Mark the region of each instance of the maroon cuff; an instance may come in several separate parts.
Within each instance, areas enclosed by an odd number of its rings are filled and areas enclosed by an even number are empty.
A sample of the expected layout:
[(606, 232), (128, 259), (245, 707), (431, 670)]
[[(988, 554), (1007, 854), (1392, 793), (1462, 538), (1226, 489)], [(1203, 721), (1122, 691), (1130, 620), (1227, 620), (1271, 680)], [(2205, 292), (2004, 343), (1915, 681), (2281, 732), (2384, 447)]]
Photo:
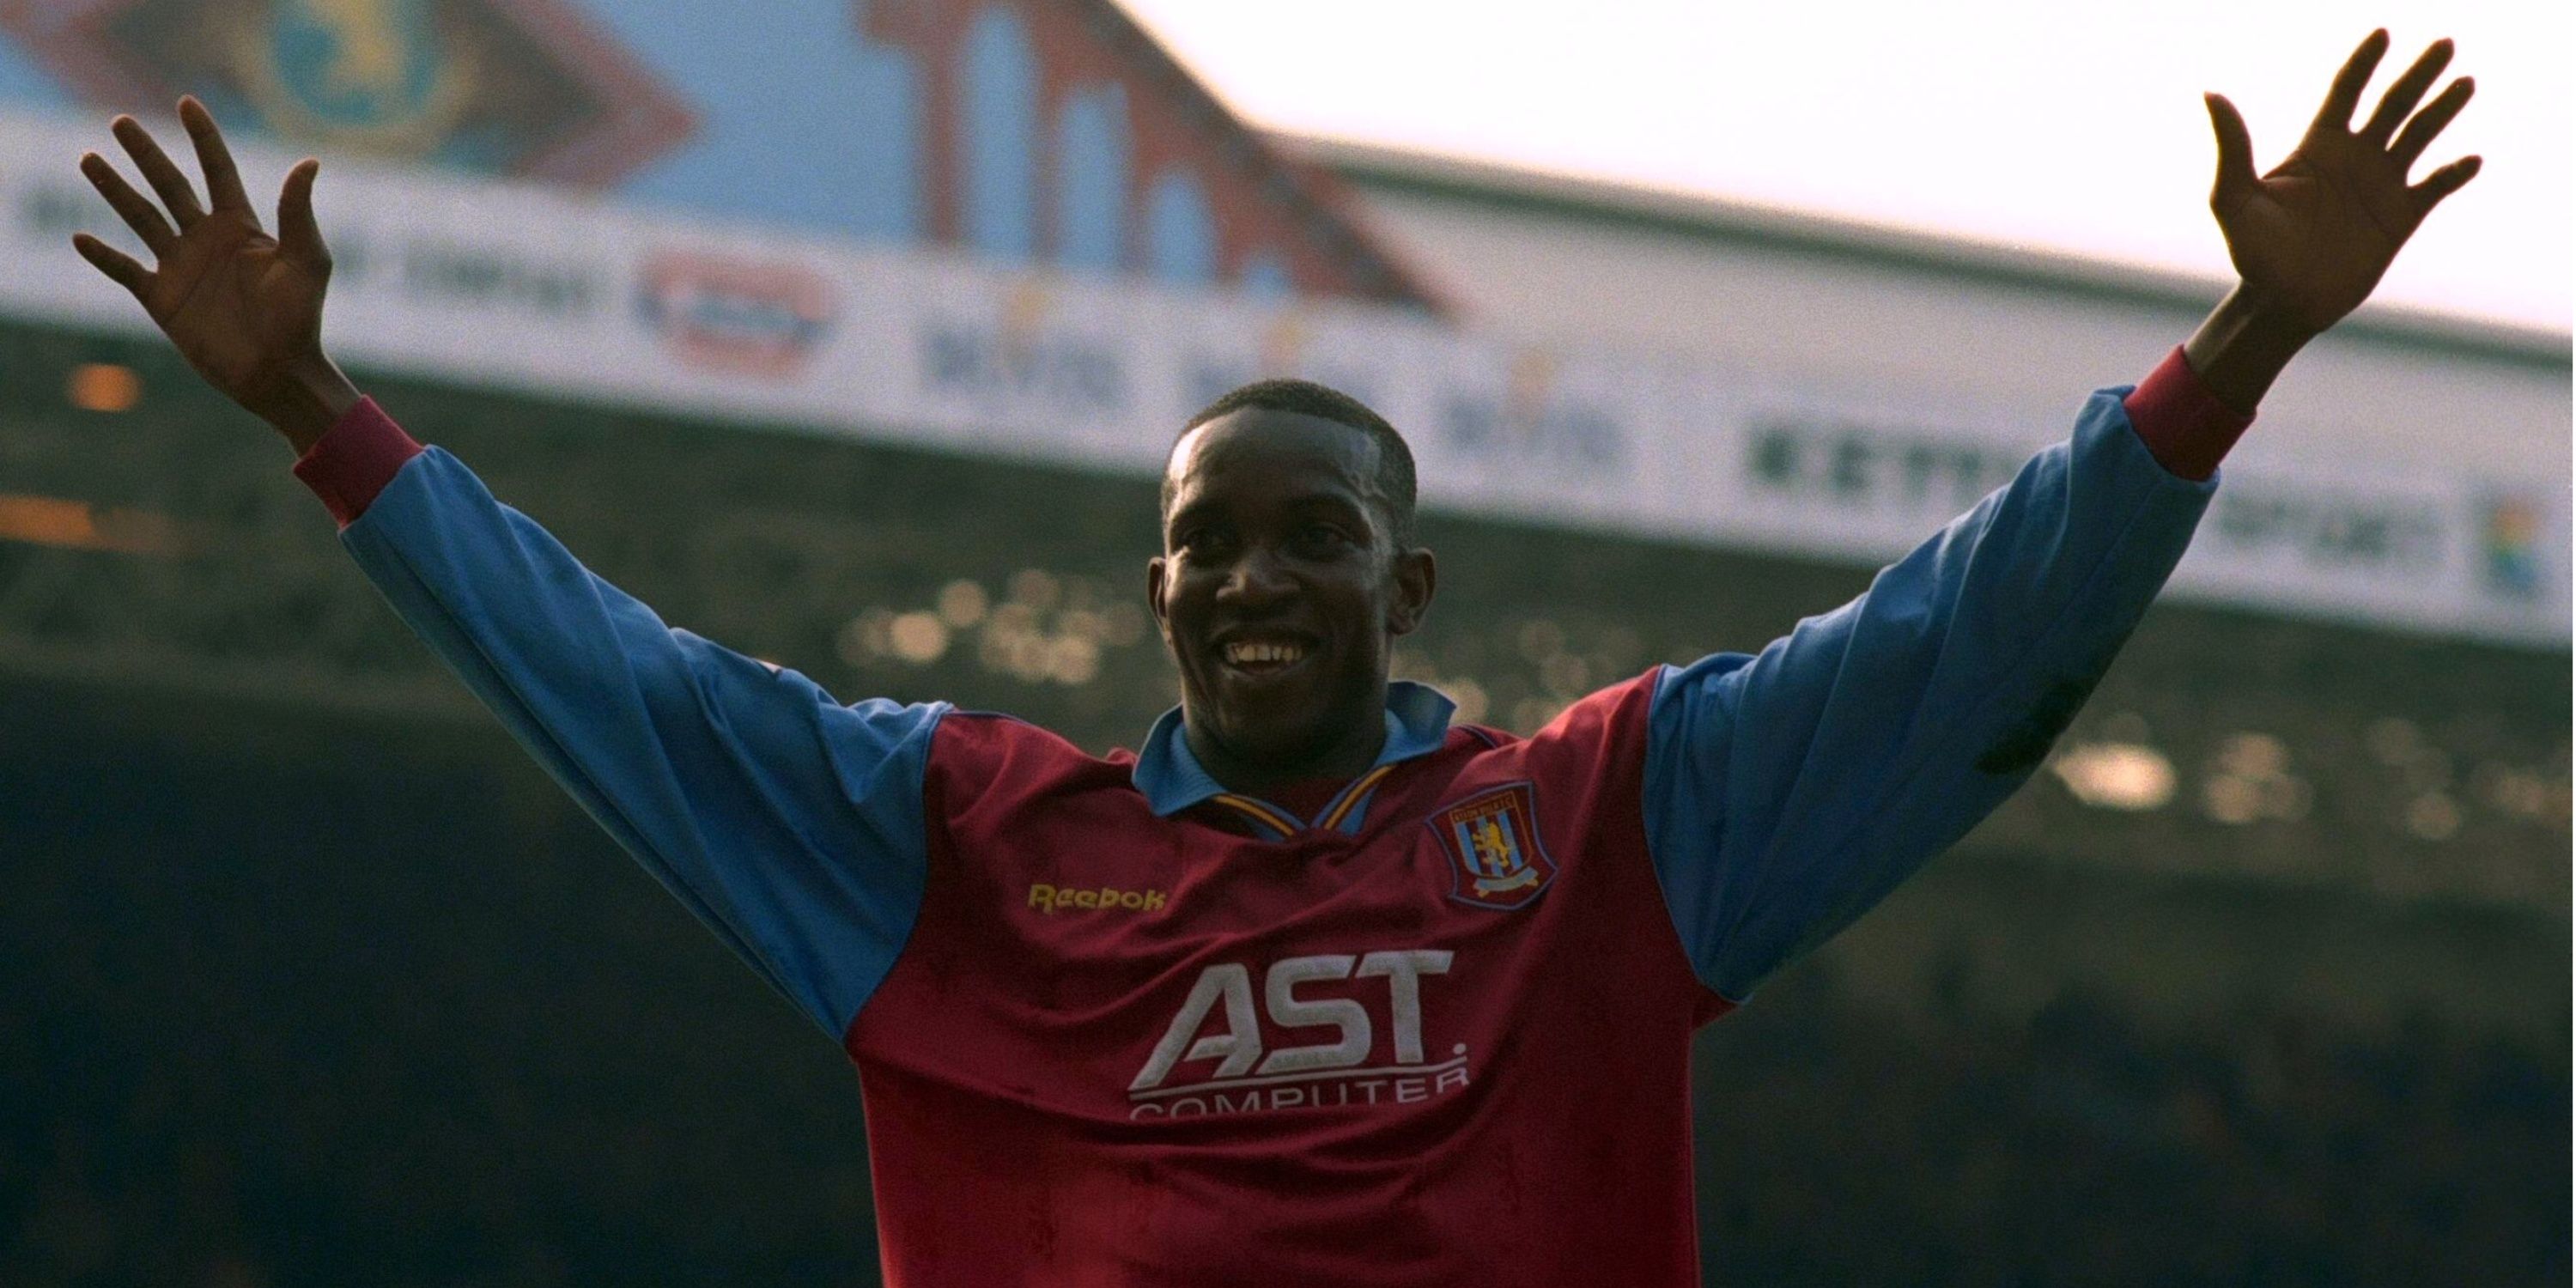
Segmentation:
[(356, 520), (407, 462), (424, 449), (381, 410), (372, 398), (364, 398), (331, 427), (295, 464), (292, 472), (313, 491), (343, 528)]
[(2226, 406), (2190, 368), (2179, 345), (2123, 401), (2135, 432), (2160, 464), (2179, 477), (2198, 481), (2212, 477), (2224, 457), (2255, 418)]

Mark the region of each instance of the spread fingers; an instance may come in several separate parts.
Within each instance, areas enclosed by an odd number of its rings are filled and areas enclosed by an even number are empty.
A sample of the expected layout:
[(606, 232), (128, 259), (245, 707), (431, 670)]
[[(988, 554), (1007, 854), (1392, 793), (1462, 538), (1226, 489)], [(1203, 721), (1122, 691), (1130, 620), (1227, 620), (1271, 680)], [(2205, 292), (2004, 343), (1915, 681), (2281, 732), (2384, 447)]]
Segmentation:
[(135, 190), (107, 159), (93, 152), (83, 154), (79, 164), (82, 173), (124, 222), (156, 257), (165, 254), (176, 235), (158, 207)]
[(183, 233), (203, 216), (204, 211), (186, 177), (162, 150), (146, 129), (132, 117), (120, 115), (112, 124), (112, 131), (133, 159), (144, 177), (168, 209), (171, 221)]

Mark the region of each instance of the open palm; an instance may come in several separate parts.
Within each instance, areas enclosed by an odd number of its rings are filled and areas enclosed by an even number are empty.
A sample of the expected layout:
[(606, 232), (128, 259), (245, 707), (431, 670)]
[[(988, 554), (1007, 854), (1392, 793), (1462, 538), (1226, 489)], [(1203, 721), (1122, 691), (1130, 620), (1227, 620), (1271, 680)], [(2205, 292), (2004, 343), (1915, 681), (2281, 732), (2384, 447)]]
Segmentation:
[(278, 201), (278, 236), (268, 236), (248, 202), (227, 147), (209, 112), (192, 97), (180, 103), (180, 118), (195, 144), (212, 208), (201, 207), (186, 177), (135, 119), (120, 115), (111, 128), (163, 204), (159, 207), (139, 193), (98, 153), (83, 154), (80, 169), (156, 259), (150, 268), (87, 233), (74, 236), (75, 247), (90, 263), (131, 292), (187, 361), (214, 387), (253, 410), (275, 401), (295, 362), (319, 356), (321, 313), (331, 265), (314, 218), (311, 197), (318, 162), (307, 158), (289, 172)]
[(2410, 187), (2406, 173), (2474, 93), (2474, 82), (2460, 77), (2418, 113), (2415, 107), (2452, 57), (2452, 43), (2438, 40), (2391, 85), (2368, 121), (2357, 131), (2350, 124), (2360, 96), (2389, 43), (2384, 29), (2365, 38), (2335, 78), (2323, 105), (2296, 148), (2280, 165), (2257, 177), (2247, 126), (2233, 105), (2220, 94), (2206, 97), (2220, 151), (2211, 204), (2242, 282), (2267, 306), (2320, 333), (2365, 300), (2395, 256), (2433, 207), (2476, 175), (2481, 159), (2471, 155), (2441, 167)]

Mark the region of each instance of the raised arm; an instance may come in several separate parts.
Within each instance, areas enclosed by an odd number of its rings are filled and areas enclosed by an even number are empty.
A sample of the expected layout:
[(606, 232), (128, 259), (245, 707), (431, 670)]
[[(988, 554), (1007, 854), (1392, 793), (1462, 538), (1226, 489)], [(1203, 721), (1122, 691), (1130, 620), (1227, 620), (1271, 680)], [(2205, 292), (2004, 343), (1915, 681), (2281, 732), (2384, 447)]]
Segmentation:
[(1722, 654), (1661, 673), (1652, 709), (1644, 802), (1653, 857), (1671, 914), (1703, 983), (1732, 1000), (1851, 922), (2002, 802), (2040, 765), (2184, 552), (2225, 450), (2290, 356), (2361, 302), (2428, 211), (2477, 172), (2471, 156), (2408, 186), (2406, 171), (2471, 94), (2465, 79), (2414, 112), (2451, 53), (2439, 42), (2392, 86), (2369, 121), (2356, 132), (2349, 119), (2387, 40), (2375, 32), (2347, 62), (2297, 151), (2258, 179), (2244, 125), (2224, 98), (2208, 97), (2221, 157), (2212, 205), (2241, 280), (2178, 354), (2136, 390), (2102, 390), (2083, 409), (2070, 442), (2042, 451), (2006, 486), (1879, 575), (1862, 598), (1801, 625), (1757, 655)]
[(331, 266), (310, 204), (318, 162), (303, 160), (286, 177), (273, 239), (250, 208), (221, 135), (201, 104), (183, 99), (179, 115), (195, 141), (211, 204), (201, 207), (187, 179), (138, 123), (120, 116), (112, 128), (161, 202), (145, 199), (100, 155), (84, 155), (81, 169), (153, 255), (151, 268), (85, 234), (74, 240), (83, 257), (133, 293), (175, 346), (210, 383), (279, 430), (300, 454), (298, 469), (343, 521), (342, 541), (401, 616), (602, 826), (761, 974), (838, 1040), (892, 962), (918, 909), (924, 865), (923, 773), (941, 706), (841, 705), (810, 681), (669, 628), (645, 606), (589, 572), (535, 522), (496, 501), (453, 455), (414, 443), (323, 356), (319, 324)]

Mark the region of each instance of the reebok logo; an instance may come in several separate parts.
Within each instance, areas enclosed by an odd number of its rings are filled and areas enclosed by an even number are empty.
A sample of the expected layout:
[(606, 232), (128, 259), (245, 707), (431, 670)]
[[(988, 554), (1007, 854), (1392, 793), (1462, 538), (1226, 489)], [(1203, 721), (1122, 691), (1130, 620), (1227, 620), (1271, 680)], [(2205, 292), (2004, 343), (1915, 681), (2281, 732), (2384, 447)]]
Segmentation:
[(1162, 909), (1167, 902), (1166, 892), (1159, 890), (1124, 890), (1108, 887), (1074, 889), (1034, 883), (1029, 889), (1027, 905), (1048, 914), (1067, 911), (1119, 910), (1150, 912)]

